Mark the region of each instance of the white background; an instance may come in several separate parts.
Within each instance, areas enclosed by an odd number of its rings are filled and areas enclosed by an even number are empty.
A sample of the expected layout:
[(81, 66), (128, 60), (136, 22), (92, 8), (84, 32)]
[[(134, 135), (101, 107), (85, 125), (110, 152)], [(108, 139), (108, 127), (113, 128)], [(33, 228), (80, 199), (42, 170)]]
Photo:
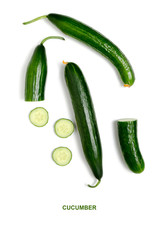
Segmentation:
[[(20, 240), (85, 239), (134, 240), (149, 239), (158, 240), (159, 198), (158, 194), (159, 178), (159, 143), (158, 139), (159, 129), (158, 105), (159, 101), (159, 59), (159, 41), (158, 28), (159, 18), (157, 0), (145, 1), (111, 0), (86, 1), (60, 0), (56, 1), (50, 0), (29, 0), (25, 1), (15, 0), (2, 2), (0, 13), (1, 34), (0, 45), (0, 98), (1, 106), (0, 129), (1, 146), (0, 153), (0, 239), (5, 240), (15, 239)], [(77, 128), (72, 136), (67, 139), (61, 139), (56, 136), (53, 130), (53, 124), (59, 118), (64, 117), (75, 121), (71, 103), (64, 78), (64, 69), (63, 60), (76, 62), (82, 70), (88, 83), (94, 104), (103, 148), (103, 164), (104, 174), (101, 184), (95, 189), (88, 188), (86, 184), (93, 184), (95, 180), (87, 164), (83, 154)], [(98, 30), (120, 47), (132, 64), (136, 77), (135, 84), (130, 88), (125, 88), (116, 70), (109, 62), (96, 52), (77, 41), (64, 35), (45, 19), (27, 26), (22, 25), (23, 22), (47, 13), (59, 13), (76, 18)], [(24, 101), (24, 88), (26, 67), (34, 49), (41, 40), (50, 35), (58, 35), (66, 37), (66, 41), (56, 40), (50, 40), (45, 43), (48, 61), (48, 74), (45, 94), (46, 98), (45, 102), (30, 103)], [(131, 172), (125, 164), (120, 151), (117, 137), (116, 124), (116, 119), (130, 117), (138, 119), (138, 137), (142, 154), (144, 158), (146, 167), (143, 173), (137, 175)], [(36, 128), (29, 122), (28, 115), (30, 110), (38, 106), (44, 106), (49, 111), (49, 122), (44, 128)], [(59, 167), (51, 160), (51, 154), (54, 148), (59, 146), (66, 146), (72, 150), (73, 158), (70, 164), (65, 167)], [(92, 204), (97, 206), (97, 211), (65, 211), (61, 209), (64, 204)]]

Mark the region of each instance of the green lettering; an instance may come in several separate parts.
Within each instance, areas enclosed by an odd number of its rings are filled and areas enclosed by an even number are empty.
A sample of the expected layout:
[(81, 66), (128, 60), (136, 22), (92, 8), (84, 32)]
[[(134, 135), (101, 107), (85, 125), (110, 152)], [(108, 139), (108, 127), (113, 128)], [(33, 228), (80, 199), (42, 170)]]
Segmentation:
[(80, 210), (84, 210), (84, 206), (82, 205), (80, 205), (79, 208)]
[(64, 210), (66, 210), (66, 205), (63, 205), (62, 208)]

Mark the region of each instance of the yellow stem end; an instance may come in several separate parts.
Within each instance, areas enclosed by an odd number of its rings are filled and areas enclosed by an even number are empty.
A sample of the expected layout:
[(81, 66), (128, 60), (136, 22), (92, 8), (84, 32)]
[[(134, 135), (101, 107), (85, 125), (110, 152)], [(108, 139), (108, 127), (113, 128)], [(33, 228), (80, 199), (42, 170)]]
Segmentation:
[(69, 62), (65, 62), (63, 59), (63, 64), (67, 64)]
[(130, 85), (128, 84), (124, 84), (124, 87), (130, 87)]

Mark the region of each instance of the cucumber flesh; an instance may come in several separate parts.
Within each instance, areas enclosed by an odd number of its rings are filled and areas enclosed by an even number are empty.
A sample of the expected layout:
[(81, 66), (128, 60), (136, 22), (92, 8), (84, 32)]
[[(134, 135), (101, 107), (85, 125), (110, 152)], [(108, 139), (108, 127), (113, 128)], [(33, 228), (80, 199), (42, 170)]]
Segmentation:
[(59, 147), (55, 149), (54, 150), (52, 154), (52, 158), (56, 164), (61, 166), (65, 166), (70, 163), (70, 162), (72, 158), (72, 152), (70, 151), (71, 150), (65, 147)]
[(34, 109), (30, 112), (29, 117), (30, 121), (34, 126), (41, 127), (45, 126), (48, 122), (49, 117), (48, 113), (46, 109), (41, 107), (38, 107)]
[(74, 126), (71, 120), (62, 118), (58, 120), (57, 120), (54, 126), (55, 131), (56, 135), (62, 138), (66, 138), (70, 136), (74, 131)]
[(137, 119), (133, 118), (122, 118), (124, 119), (119, 119), (118, 122), (128, 122), (137, 121)]

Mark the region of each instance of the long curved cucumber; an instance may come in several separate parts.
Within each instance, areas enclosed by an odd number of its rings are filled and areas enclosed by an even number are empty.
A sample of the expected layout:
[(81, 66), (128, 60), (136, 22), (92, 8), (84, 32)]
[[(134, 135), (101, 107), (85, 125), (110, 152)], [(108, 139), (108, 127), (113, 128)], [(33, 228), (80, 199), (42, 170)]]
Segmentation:
[(119, 140), (122, 152), (125, 160), (129, 168), (135, 173), (140, 173), (144, 170), (145, 166), (143, 158), (140, 151), (138, 142), (137, 133), (137, 120), (135, 119), (121, 119), (117, 121), (118, 128), (118, 132)]
[(49, 18), (47, 19), (64, 33), (78, 40), (79, 40), (95, 49), (97, 51), (105, 57), (107, 58), (114, 64), (118, 71), (124, 84), (124, 86), (132, 86), (135, 80), (135, 76), (132, 68), (128, 60), (122, 51), (112, 42), (100, 33), (83, 23), (77, 20), (70, 17), (63, 15), (57, 14), (51, 13), (53, 14), (50, 14), (39, 17), (27, 22), (22, 23), (24, 24), (28, 24), (36, 21), (43, 18)]
[(95, 186), (88, 186), (93, 187), (98, 185), (101, 179), (103, 174), (102, 165), (102, 151), (100, 138), (94, 110), (93, 104), (89, 90), (86, 82), (82, 72), (78, 66), (74, 63), (71, 62), (66, 64), (65, 71), (65, 78), (72, 102), (73, 107), (75, 115), (77, 125), (85, 157), (95, 177), (99, 180)]
[(47, 73), (47, 60), (45, 48), (43, 45), (46, 40), (51, 39), (60, 39), (64, 40), (64, 38), (56, 36), (51, 36), (42, 40), (42, 41), (35, 49), (28, 65), (26, 73), (25, 84), (25, 101), (40, 101), (44, 100), (45, 88), (46, 79)]

